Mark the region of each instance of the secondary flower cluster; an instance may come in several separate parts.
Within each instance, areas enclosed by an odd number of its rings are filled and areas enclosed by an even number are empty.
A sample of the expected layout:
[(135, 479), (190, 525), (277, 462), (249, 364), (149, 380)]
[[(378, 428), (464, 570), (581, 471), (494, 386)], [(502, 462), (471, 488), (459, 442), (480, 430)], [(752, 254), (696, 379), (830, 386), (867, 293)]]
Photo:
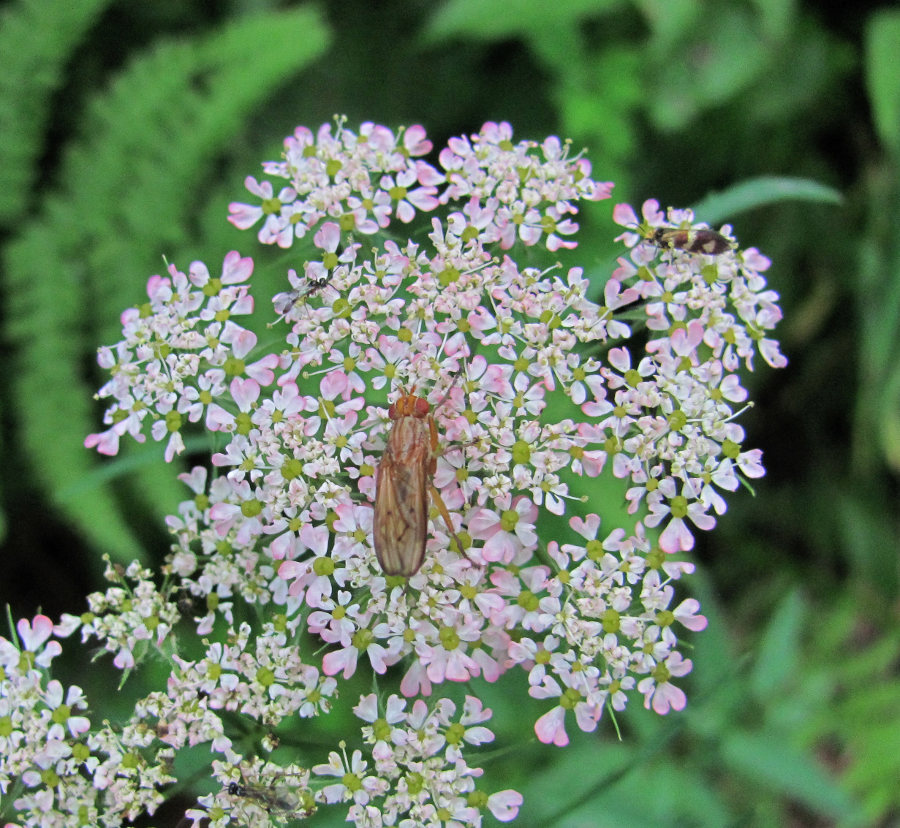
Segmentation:
[[(407, 701), (391, 694), (381, 712), (375, 693), (362, 697), (353, 712), (363, 721), (362, 738), (369, 760), (361, 750), (354, 750), (348, 758), (344, 742), (325, 762), (308, 770), (296, 765), (284, 766), (256, 759), (237, 765), (214, 760), (213, 775), (221, 784), (220, 791), (199, 798), (200, 808), (189, 809), (186, 815), (194, 826), (206, 819), (212, 828), (229, 824), (234, 816), (254, 825), (309, 816), (316, 810), (317, 801), (326, 804), (349, 803), (348, 819), (359, 825), (383, 824), (383, 815), (392, 815), (391, 824), (410, 825), (480, 825), (483, 811), (488, 810), (500, 821), (513, 820), (523, 800), (519, 793), (509, 790), (488, 794), (475, 786), (482, 770), (467, 765), (462, 752), (466, 744), (479, 745), (493, 740), (493, 733), (482, 724), (492, 715), (475, 697), (467, 697), (461, 713), (449, 699), (440, 699), (431, 708), (420, 698), (407, 710)], [(314, 795), (312, 778), (321, 777), (318, 792)]]
[[(303, 125), (284, 141), (284, 160), (267, 162), (262, 166), (267, 175), (290, 182), (276, 194), (272, 182), (246, 178), (247, 189), (261, 201), (257, 204), (231, 203), (229, 220), (240, 229), (249, 229), (262, 220), (258, 241), (287, 248), (326, 218), (338, 221), (341, 232), (372, 234), (389, 227), (393, 217), (408, 225), (419, 211), (430, 211), (451, 201), (465, 202), (461, 213), (450, 220), (467, 225), (487, 243), (495, 243), (508, 250), (518, 238), (527, 245), (536, 244), (545, 236), (547, 249), (574, 248), (577, 243), (561, 238), (576, 232), (579, 226), (568, 217), (578, 213), (576, 201), (609, 197), (612, 184), (591, 181), (589, 161), (568, 158), (567, 148), (551, 135), (540, 146), (528, 140), (513, 144), (510, 124), (486, 123), (477, 136), (453, 138), (439, 156), (446, 176), (424, 161), (414, 159), (430, 152), (433, 146), (421, 126), (413, 126), (396, 135), (387, 127), (365, 122), (356, 134), (344, 126), (344, 119), (337, 119), (335, 136), (331, 124), (323, 124), (315, 135)], [(438, 185), (449, 183), (438, 198)]]
[[(259, 204), (231, 204), (231, 222), (244, 229), (260, 224), (259, 241), (305, 250), (272, 304), (282, 343), (264, 348), (253, 326), (252, 261), (232, 251), (215, 277), (202, 262), (150, 279), (147, 304), (123, 313), (123, 339), (99, 354), (112, 377), (98, 396), (111, 399), (104, 430), (85, 443), (113, 455), (123, 435), (165, 441), (168, 460), (183, 451), (187, 424), (202, 423), (220, 441), (211, 466), (180, 475), (193, 494), (168, 521), (174, 542), (161, 588), (139, 567), (110, 575), (114, 587), (90, 600), (92, 613), (67, 625), (99, 639), (125, 669), (151, 645), (172, 660), (167, 689), (140, 700), (126, 732), (153, 741), (160, 755), (207, 742), (220, 757), (213, 769), (221, 789), (201, 799), (189, 818), (217, 826), (298, 818), (323, 805), (345, 802), (356, 825), (478, 825), (485, 807), (501, 820), (514, 819), (522, 798), (512, 790), (490, 795), (477, 789), (462, 749), (492, 739), (480, 702), (468, 697), (460, 717), (440, 685), (524, 670), (528, 694), (547, 703), (534, 728), (540, 741), (565, 746), (571, 724), (591, 732), (608, 706), (619, 712), (635, 694), (661, 715), (687, 703), (677, 682), (693, 665), (679, 653), (679, 627), (699, 632), (707, 625), (694, 598), (677, 601), (673, 584), (694, 567), (669, 555), (693, 547), (692, 526), (709, 530), (740, 481), (763, 474), (759, 452), (742, 448), (744, 433), (733, 420), (748, 397), (737, 374), (758, 352), (773, 367), (785, 363), (769, 333), (780, 317), (776, 295), (764, 285), (768, 261), (755, 250), (739, 251), (723, 228), (716, 255), (658, 245), (668, 227), (696, 233), (692, 215), (646, 202), (641, 221), (627, 204), (615, 208), (629, 254), (611, 276), (521, 264), (509, 251), (541, 242), (549, 250), (572, 249), (578, 200), (607, 198), (611, 185), (592, 181), (590, 164), (557, 139), (513, 142), (509, 124), (486, 124), (477, 135), (454, 139), (438, 154), (443, 173), (419, 158), (432, 149), (421, 126), (395, 132), (370, 123), (353, 133), (342, 120), (313, 132), (300, 127), (286, 140), (284, 159), (263, 165), (271, 180), (246, 179)], [(324, 713), (363, 661), (379, 675), (400, 664), (402, 698), (365, 696), (356, 709), (369, 758), (342, 750), (309, 770), (245, 755), (225, 714), (242, 716), (266, 730)], [(401, 397), (416, 397), (427, 451), (418, 460), (416, 497), (433, 505), (422, 540), (425, 562), (404, 577), (384, 574), (374, 553), (373, 530), (382, 465)], [(599, 476), (620, 481), (630, 518), (615, 526), (590, 495)], [(387, 238), (363, 250), (358, 234), (374, 234), (438, 209), (427, 234), (402, 242)], [(203, 646), (189, 656), (172, 635), (180, 614), (193, 617)], [(642, 354), (626, 342), (636, 324), (647, 341)]]
[(370, 771), (361, 751), (355, 750), (349, 760), (344, 750), (330, 754), (328, 763), (314, 767), (312, 772), (337, 778), (322, 791), (326, 802), (352, 802), (347, 818), (359, 825), (380, 825), (384, 814), (397, 815), (402, 825), (480, 825), (483, 811), (487, 808), (500, 822), (515, 819), (523, 796), (509, 789), (489, 795), (476, 787), (475, 780), (483, 771), (468, 766), (463, 755), (465, 744), (479, 745), (493, 740), (494, 734), (482, 724), (492, 717), (477, 698), (467, 696), (462, 710), (458, 715), (456, 705), (447, 698), (439, 699), (431, 707), (419, 698), (407, 712), (407, 701), (391, 694), (381, 712), (375, 694), (361, 698), (353, 713), (370, 724), (362, 729), (363, 742), (371, 753), (373, 764)]
[(0, 639), (0, 794), (12, 797), (17, 819), (24, 825), (45, 828), (68, 828), (73, 825), (119, 825), (145, 812), (152, 813), (165, 798), (159, 789), (175, 781), (168, 771), (174, 752), (164, 746), (152, 751), (152, 761), (146, 761), (144, 751), (152, 739), (131, 726), (118, 730), (106, 722), (92, 731), (85, 696), (78, 686), (65, 687), (57, 680), (47, 678), (51, 663), (63, 649), (50, 635), (66, 637), (77, 627), (77, 620), (55, 626), (47, 616), (37, 615), (33, 620), (21, 619), (17, 625), (19, 640)]

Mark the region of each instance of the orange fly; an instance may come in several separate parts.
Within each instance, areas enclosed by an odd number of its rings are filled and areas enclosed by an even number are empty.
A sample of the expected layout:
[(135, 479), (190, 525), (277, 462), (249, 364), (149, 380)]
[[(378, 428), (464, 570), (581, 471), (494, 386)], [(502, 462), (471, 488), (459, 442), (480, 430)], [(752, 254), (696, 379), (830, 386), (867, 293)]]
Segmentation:
[(389, 407), (389, 416), (393, 423), (382, 459), (377, 472), (373, 527), (373, 538), (376, 557), (385, 574), (412, 577), (423, 564), (426, 545), (430, 493), (460, 551), (464, 549), (453, 530), (449, 512), (433, 482), (438, 453), (438, 433), (430, 405), (424, 398), (405, 392)]

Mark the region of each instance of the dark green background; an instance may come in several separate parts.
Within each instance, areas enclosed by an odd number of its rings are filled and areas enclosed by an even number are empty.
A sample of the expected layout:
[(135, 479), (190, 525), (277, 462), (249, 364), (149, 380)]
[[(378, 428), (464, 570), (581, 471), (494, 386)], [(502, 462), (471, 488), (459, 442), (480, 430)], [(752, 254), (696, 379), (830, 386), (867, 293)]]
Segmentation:
[[(768, 281), (781, 295), (786, 318), (778, 333), (790, 366), (776, 373), (761, 362), (747, 381), (757, 406), (742, 417), (750, 445), (763, 448), (768, 475), (732, 499), (715, 532), (699, 539), (689, 590), (701, 598), (711, 627), (695, 639), (687, 711), (660, 719), (631, 703), (619, 743), (608, 722), (562, 751), (538, 746), (520, 714), (521, 680), (490, 689), (502, 751), (485, 763), (497, 788), (513, 783), (527, 796), (519, 826), (892, 825), (900, 816), (900, 765), (897, 472), (900, 467), (900, 290), (897, 156), (900, 151), (900, 14), (891, 3), (544, 0), (324, 3), (22, 0), (6, 4), (0, 16), (0, 228), (2, 235), (2, 560), (0, 598), (16, 616), (83, 610), (85, 593), (103, 587), (101, 555), (158, 562), (168, 549), (162, 518), (184, 494), (154, 443), (104, 463), (81, 447), (85, 433), (99, 429), (101, 409), (90, 397), (103, 380), (94, 365), (96, 346), (118, 339), (118, 313), (142, 299), (144, 282), (165, 256), (183, 268), (197, 257), (214, 266), (232, 246), (254, 254), (252, 239), (226, 224), (227, 202), (244, 198), (242, 183), (299, 123), (315, 128), (335, 113), (391, 125), (422, 123), (438, 145), (489, 120), (509, 120), (520, 139), (559, 134), (588, 149), (596, 179), (616, 181), (614, 199), (586, 209), (578, 255), (599, 290), (614, 261), (612, 203), (656, 197), (664, 206), (701, 206), (700, 219), (731, 223), (743, 246), (756, 246), (773, 259)], [(67, 680), (88, 687), (97, 680), (75, 658), (66, 664)], [(91, 711), (96, 720), (127, 710), (123, 696)], [(798, 177), (831, 189), (797, 185)]]

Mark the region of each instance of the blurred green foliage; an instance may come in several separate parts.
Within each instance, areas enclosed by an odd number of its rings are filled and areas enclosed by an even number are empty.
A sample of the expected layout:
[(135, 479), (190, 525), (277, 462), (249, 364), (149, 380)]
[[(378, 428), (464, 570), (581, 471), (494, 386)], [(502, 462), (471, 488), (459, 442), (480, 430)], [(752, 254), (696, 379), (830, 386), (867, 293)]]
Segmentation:
[[(100, 408), (90, 400), (101, 379), (93, 364), (97, 344), (116, 341), (119, 312), (140, 301), (146, 277), (162, 269), (161, 255), (183, 267), (196, 257), (214, 261), (247, 241), (225, 222), (228, 201), (243, 199), (242, 182), (298, 123), (314, 127), (337, 112), (390, 125), (424, 123), (435, 142), (477, 130), (485, 120), (510, 120), (518, 137), (567, 136), (588, 149), (596, 179), (616, 181), (615, 200), (697, 206), (702, 219), (731, 223), (744, 246), (756, 246), (773, 259), (770, 282), (782, 295), (786, 318), (780, 333), (790, 368), (748, 377), (758, 404), (743, 420), (769, 471), (752, 497), (743, 492), (695, 553), (700, 569), (690, 586), (702, 599), (711, 627), (697, 637), (687, 712), (662, 718), (633, 707), (621, 717), (622, 743), (608, 724), (560, 751), (539, 747), (504, 684), (487, 688), (499, 733), (490, 775), (525, 792), (526, 805), (517, 824), (558, 826), (889, 825), (900, 819), (900, 721), (894, 712), (900, 695), (898, 476), (900, 461), (900, 157), (900, 12), (889, 3), (822, 5), (784, 0), (568, 0), (478, 0), (288, 3), (259, 0), (164, 0), (129, 4), (98, 0), (13, 0), (0, 15), (0, 197), (4, 371), (0, 377), (4, 558), (0, 597), (18, 615), (81, 610), (84, 592), (99, 587), (99, 555), (160, 561), (167, 548), (162, 518), (184, 494), (153, 443), (104, 464), (82, 448), (83, 436), (99, 426)], [(609, 201), (585, 213), (579, 259), (600, 289), (615, 255)]]

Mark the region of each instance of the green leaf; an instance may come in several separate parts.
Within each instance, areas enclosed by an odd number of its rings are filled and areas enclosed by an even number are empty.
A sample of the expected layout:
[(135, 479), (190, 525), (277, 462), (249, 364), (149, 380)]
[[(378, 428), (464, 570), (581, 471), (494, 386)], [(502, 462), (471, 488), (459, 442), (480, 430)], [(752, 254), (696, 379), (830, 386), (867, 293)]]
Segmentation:
[(576, 24), (582, 18), (595, 17), (622, 6), (621, 0), (569, 0), (565, 3), (549, 3), (544, 0), (507, 0), (501, 5), (480, 0), (451, 0), (437, 6), (437, 11), (431, 19), (424, 38), (426, 42), (439, 42), (449, 37), (460, 36), (482, 40), (493, 40), (520, 35), (545, 35), (560, 28)]
[(655, 23), (654, 38), (647, 52), (655, 57), (648, 80), (653, 93), (647, 100), (649, 117), (662, 131), (671, 132), (683, 129), (704, 110), (721, 105), (740, 96), (764, 74), (769, 56), (767, 43), (757, 34), (756, 16), (741, 4), (720, 4), (712, 20), (697, 3), (682, 4), (681, 11), (692, 16), (686, 19), (683, 14), (673, 15), (669, 3), (658, 6), (679, 21), (672, 26)]
[(28, 206), (34, 182), (39, 172), (37, 161), (44, 149), (44, 130), (50, 114), (53, 93), (62, 85), (64, 74), (72, 55), (81, 44), (82, 37), (112, 0), (22, 0), (5, 9), (0, 17), (0, 127), (0, 215), (0, 221), (10, 221)]
[(841, 204), (842, 195), (835, 189), (809, 179), (788, 177), (763, 176), (739, 183), (719, 192), (711, 193), (694, 206), (694, 210), (698, 217), (713, 224), (721, 222), (742, 212), (783, 201), (795, 200), (835, 204)]
[(855, 575), (864, 581), (875, 585), (884, 595), (894, 597), (900, 592), (897, 568), (897, 515), (891, 510), (895, 503), (893, 497), (875, 485), (869, 490), (861, 485), (851, 489), (836, 493), (832, 499), (839, 536), (838, 540), (843, 548), (846, 559), (851, 563)]
[(900, 74), (897, 70), (897, 57), (900, 52), (900, 12), (893, 10), (883, 10), (870, 16), (866, 28), (865, 61), (866, 81), (876, 129), (886, 148), (893, 153), (900, 153)]
[(783, 689), (788, 685), (800, 662), (800, 642), (805, 616), (805, 605), (798, 591), (794, 590), (783, 599), (768, 624), (759, 647), (756, 663), (751, 675), (751, 683), (754, 694), (758, 699), (763, 700)]
[[(888, 164), (883, 168), (893, 174), (870, 177), (868, 198), (871, 204), (871, 220), (859, 248), (859, 260), (856, 272), (858, 329), (856, 335), (859, 366), (859, 383), (853, 398), (855, 409), (854, 460), (858, 471), (866, 478), (885, 461), (896, 473), (900, 468), (900, 280), (897, 275), (900, 264), (900, 230), (893, 218), (900, 204), (896, 171)], [(890, 514), (890, 521), (895, 523), (896, 517), (894, 509)]]
[(731, 733), (724, 736), (721, 748), (723, 757), (730, 769), (739, 773), (779, 794), (794, 799), (816, 814), (843, 820), (849, 825), (860, 824), (860, 808), (847, 793), (837, 786), (836, 781), (806, 755), (800, 752), (780, 732), (755, 733)]
[(760, 20), (768, 37), (774, 39), (784, 39), (786, 33), (790, 32), (797, 19), (797, 0), (755, 0), (755, 5), (760, 14)]

